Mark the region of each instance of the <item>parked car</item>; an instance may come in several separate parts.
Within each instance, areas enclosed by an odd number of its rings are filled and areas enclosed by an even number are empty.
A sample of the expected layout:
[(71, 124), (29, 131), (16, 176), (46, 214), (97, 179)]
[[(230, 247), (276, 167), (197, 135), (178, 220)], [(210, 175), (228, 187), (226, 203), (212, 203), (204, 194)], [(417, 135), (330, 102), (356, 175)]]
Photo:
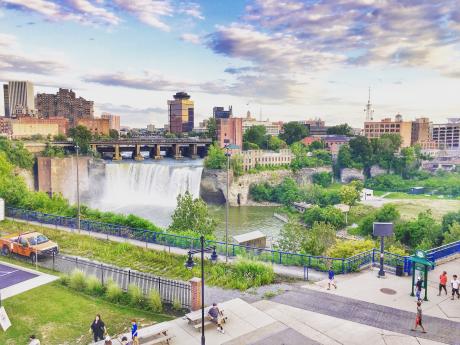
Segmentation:
[(38, 232), (27, 232), (25, 233), (10, 235), (0, 238), (0, 246), (2, 255), (16, 254), (22, 256), (30, 258), (33, 263), (40, 257), (58, 254), (59, 250), (58, 244), (50, 240), (45, 236)]

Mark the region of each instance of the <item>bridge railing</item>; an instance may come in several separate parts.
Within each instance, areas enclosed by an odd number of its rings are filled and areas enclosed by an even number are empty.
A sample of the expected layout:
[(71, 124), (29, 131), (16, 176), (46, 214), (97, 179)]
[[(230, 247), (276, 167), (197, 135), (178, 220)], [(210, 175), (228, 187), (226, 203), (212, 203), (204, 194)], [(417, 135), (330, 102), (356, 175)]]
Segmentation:
[[(228, 248), (229, 256), (234, 257), (238, 256), (289, 266), (301, 266), (315, 269), (319, 271), (327, 271), (331, 266), (336, 273), (347, 273), (356, 271), (379, 262), (380, 252), (376, 249), (369, 250), (347, 258), (336, 258), (324, 256), (315, 256), (306, 254), (289, 252), (273, 249), (251, 247), (229, 243)], [(145, 242), (186, 249), (197, 248), (201, 245), (199, 238), (178, 235), (173, 233), (159, 232), (115, 224), (105, 223), (81, 218), (80, 228), (89, 232), (98, 233)], [(6, 215), (9, 217), (61, 227), (77, 229), (77, 218), (56, 215), (16, 208), (6, 207)], [(460, 252), (460, 241), (428, 250), (428, 259), (434, 261)], [(410, 273), (411, 267), (409, 257), (385, 252), (384, 261), (385, 266), (395, 268), (402, 265), (404, 273)], [(209, 246), (215, 246), (218, 254), (225, 255), (226, 247), (225, 242), (208, 240), (205, 242)]]

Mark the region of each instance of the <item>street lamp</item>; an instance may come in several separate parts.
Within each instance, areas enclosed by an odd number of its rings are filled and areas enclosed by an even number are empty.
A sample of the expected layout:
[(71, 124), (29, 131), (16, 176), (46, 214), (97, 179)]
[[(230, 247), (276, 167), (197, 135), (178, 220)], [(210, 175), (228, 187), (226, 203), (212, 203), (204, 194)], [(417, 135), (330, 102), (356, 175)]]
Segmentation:
[(80, 197), (79, 178), (79, 150), (80, 148), (77, 143), (75, 146), (76, 154), (76, 167), (77, 187), (77, 207), (78, 211), (77, 216), (77, 228), (80, 233), (80, 222), (81, 218), (80, 209)]
[(229, 209), (229, 181), (230, 161), (231, 154), (230, 151), (230, 146), (228, 143), (225, 147), (226, 151), (225, 155), (227, 158), (227, 170), (226, 191), (226, 228), (225, 233), (226, 253), (226, 263), (228, 263), (228, 229)]
[(207, 252), (207, 253), (211, 252), (212, 253), (210, 258), (212, 263), (216, 263), (218, 258), (216, 251), (216, 247), (204, 247), (204, 243), (205, 241), (204, 236), (200, 237), (201, 249), (192, 249), (188, 251), (188, 258), (185, 264), (185, 267), (190, 270), (196, 265), (193, 259), (193, 254), (201, 253), (201, 309), (202, 313), (201, 324), (202, 333), (201, 340), (201, 345), (205, 345), (204, 320), (204, 287), (205, 283), (204, 266), (204, 253)]

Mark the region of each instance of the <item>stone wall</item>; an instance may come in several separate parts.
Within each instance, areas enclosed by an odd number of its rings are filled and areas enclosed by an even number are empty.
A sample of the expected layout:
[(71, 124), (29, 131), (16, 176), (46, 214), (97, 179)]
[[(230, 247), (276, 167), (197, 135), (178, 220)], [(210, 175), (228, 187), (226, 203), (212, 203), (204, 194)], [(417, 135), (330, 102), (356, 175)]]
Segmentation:
[(355, 169), (349, 168), (345, 168), (341, 170), (341, 182), (344, 183), (348, 183), (352, 181), (353, 180), (359, 180), (364, 181), (365, 177), (362, 170)]
[(17, 168), (15, 169), (15, 173), (17, 176), (21, 176), (24, 180), (27, 186), (27, 187), (30, 191), (34, 191), (35, 189), (35, 183), (34, 176), (32, 172), (32, 171), (24, 169)]

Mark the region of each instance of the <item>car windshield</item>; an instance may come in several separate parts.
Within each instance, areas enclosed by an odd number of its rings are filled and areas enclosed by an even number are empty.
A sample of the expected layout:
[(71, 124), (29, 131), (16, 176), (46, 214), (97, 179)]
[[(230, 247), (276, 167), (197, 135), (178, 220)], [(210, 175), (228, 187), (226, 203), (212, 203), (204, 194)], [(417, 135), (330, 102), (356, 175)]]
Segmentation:
[(29, 243), (32, 245), (40, 244), (44, 243), (48, 241), (48, 238), (46, 236), (42, 235), (38, 235), (35, 237), (29, 238)]

